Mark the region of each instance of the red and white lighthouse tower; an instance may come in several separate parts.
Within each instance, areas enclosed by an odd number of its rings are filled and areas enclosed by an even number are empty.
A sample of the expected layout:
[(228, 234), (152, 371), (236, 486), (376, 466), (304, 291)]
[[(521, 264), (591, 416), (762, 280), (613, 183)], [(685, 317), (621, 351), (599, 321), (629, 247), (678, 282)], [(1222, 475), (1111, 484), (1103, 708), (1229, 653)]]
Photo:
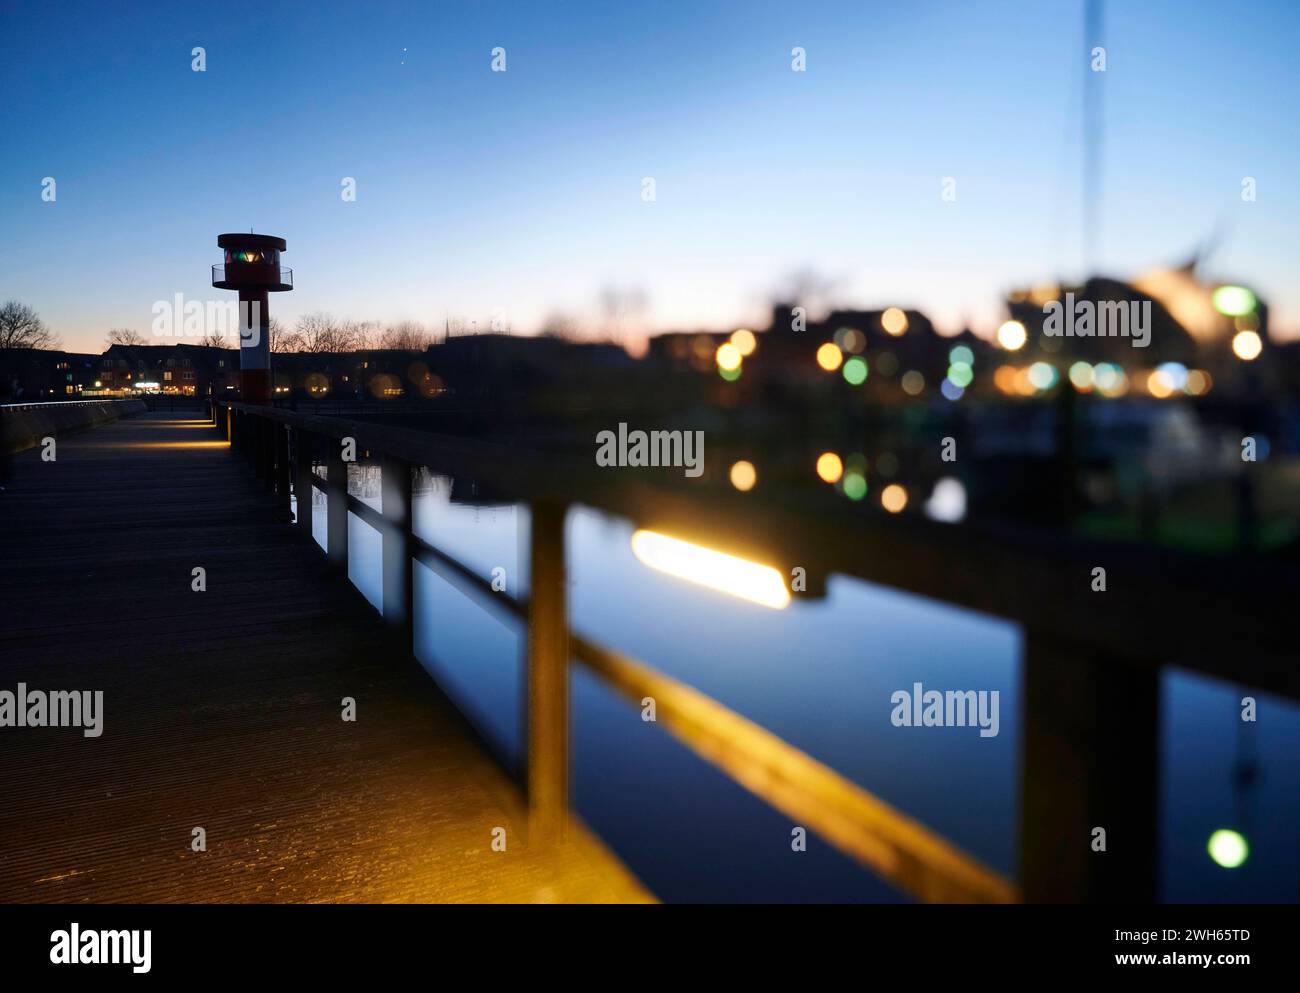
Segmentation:
[(238, 290), (240, 307), (240, 385), (242, 402), (252, 404), (270, 404), (271, 398), (270, 343), (268, 293), (293, 290), (292, 270), (281, 266), (280, 253), (286, 250), (286, 240), (273, 236), (248, 233), (219, 234), (218, 247), (224, 250), (225, 262), (212, 266), (212, 284), (215, 288)]

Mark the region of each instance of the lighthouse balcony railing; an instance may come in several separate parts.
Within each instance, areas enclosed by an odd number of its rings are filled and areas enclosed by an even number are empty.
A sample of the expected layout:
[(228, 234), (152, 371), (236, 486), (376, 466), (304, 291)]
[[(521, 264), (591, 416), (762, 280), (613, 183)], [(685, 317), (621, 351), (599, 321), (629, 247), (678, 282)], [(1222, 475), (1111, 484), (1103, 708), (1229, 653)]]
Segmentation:
[(212, 282), (214, 286), (227, 282), (237, 282), (242, 277), (255, 272), (269, 276), (273, 270), (279, 279), (268, 278), (263, 281), (270, 283), (277, 283), (282, 287), (293, 288), (293, 269), (275, 263), (241, 262), (213, 264), (212, 269)]

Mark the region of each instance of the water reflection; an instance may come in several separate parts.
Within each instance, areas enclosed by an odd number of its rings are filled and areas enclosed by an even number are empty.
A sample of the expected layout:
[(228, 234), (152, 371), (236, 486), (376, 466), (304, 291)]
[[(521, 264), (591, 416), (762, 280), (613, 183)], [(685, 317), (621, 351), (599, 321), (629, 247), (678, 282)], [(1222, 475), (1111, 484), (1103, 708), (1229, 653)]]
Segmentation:
[[(824, 599), (794, 599), (781, 611), (646, 566), (635, 550), (633, 525), (584, 508), (572, 509), (568, 524), (571, 622), (578, 632), (686, 682), (774, 732), (1014, 879), (1017, 870), (1022, 637), (1009, 623), (844, 577), (830, 577)], [(791, 854), (789, 821), (692, 754), (579, 665), (573, 673), (573, 796), (579, 813), (659, 896), (672, 900), (893, 900), (899, 894), (813, 837), (805, 854)], [(1294, 826), (1300, 819), (1300, 761), (1292, 745), (1300, 735), (1300, 708), (1289, 702), (1167, 668), (1161, 680), (1161, 897), (1173, 901), (1296, 900), (1300, 866)], [(520, 622), (416, 565), (416, 654), (513, 771), (520, 771), (524, 633)], [(512, 596), (526, 595), (528, 514), (523, 506), (478, 504), (469, 485), (426, 474), (416, 482), (415, 531), (486, 577), (502, 569)], [(998, 691), (1002, 700), (1000, 734), (983, 739), (964, 728), (892, 727), (890, 696), (918, 682), (928, 687)], [(379, 576), (378, 557), (362, 537), (353, 579), (363, 590)], [(1240, 700), (1245, 693), (1257, 697), (1261, 720), (1243, 729)], [(1244, 838), (1249, 856), (1228, 870), (1235, 854), (1218, 830)]]
[(644, 564), (663, 573), (774, 609), (782, 609), (790, 604), (790, 596), (781, 574), (775, 569), (652, 531), (640, 530), (632, 535), (631, 546), (636, 557)]

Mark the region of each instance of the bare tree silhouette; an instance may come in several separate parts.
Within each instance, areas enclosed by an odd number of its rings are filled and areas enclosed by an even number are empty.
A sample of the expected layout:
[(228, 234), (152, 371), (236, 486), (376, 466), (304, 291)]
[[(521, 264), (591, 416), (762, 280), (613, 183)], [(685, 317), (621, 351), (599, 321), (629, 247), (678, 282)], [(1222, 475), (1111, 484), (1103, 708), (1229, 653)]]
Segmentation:
[[(354, 351), (364, 346), (373, 325), (367, 323), (340, 319), (326, 312), (316, 312), (300, 317), (293, 330), (282, 336), (282, 344), (278, 351), (318, 353)], [(274, 336), (271, 344), (275, 347)]]
[(106, 348), (115, 345), (144, 345), (148, 343), (146, 338), (140, 333), (132, 329), (122, 328), (114, 328), (107, 333), (105, 341)]
[(394, 349), (410, 351), (424, 351), (433, 341), (433, 334), (422, 324), (415, 321), (401, 321), (385, 327), (379, 337), (380, 347), (386, 349)]
[(60, 346), (60, 340), (45, 324), (34, 309), (15, 300), (9, 300), (0, 306), (0, 349), (32, 348), (37, 349), (54, 349)]

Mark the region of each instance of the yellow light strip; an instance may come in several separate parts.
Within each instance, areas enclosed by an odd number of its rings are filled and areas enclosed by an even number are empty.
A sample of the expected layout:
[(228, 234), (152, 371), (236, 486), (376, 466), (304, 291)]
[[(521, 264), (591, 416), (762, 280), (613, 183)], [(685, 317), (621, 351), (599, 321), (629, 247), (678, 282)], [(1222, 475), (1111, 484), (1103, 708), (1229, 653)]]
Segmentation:
[(791, 597), (780, 573), (776, 569), (651, 531), (637, 530), (631, 540), (633, 552), (642, 563), (661, 572), (774, 609), (782, 609), (789, 605)]

